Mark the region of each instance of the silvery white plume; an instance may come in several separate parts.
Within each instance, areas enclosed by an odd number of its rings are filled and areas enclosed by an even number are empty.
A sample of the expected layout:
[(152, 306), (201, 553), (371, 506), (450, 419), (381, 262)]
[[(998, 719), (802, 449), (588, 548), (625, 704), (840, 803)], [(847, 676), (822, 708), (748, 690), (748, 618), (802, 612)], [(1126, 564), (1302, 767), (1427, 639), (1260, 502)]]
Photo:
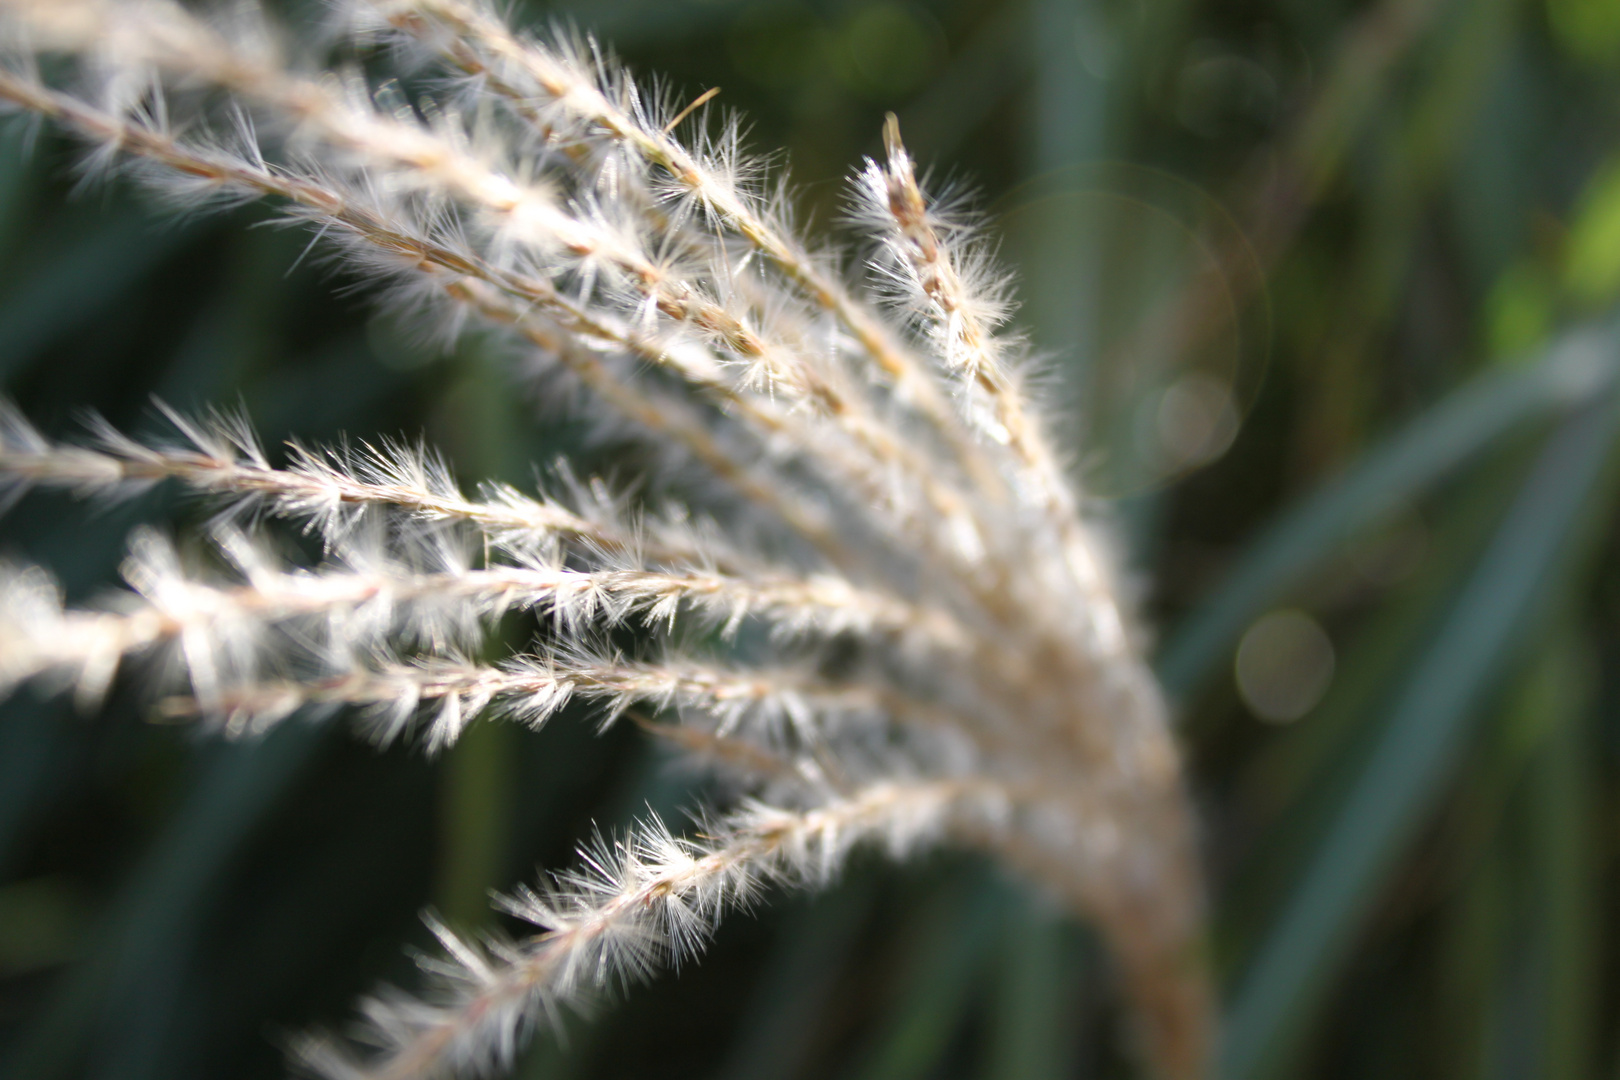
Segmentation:
[[(883, 161), (868, 161), (853, 180), (854, 219), (874, 262), (850, 278), (841, 252), (800, 239), (784, 191), (740, 150), (739, 132), (645, 95), (592, 41), (515, 32), (483, 0), (342, 0), (333, 39), (346, 48), (384, 43), (440, 77), (438, 97), (413, 100), (347, 66), (325, 71), (244, 4), (200, 14), (167, 0), (0, 0), (0, 101), (84, 139), (88, 169), (126, 174), (184, 210), (266, 198), (377, 282), (378, 303), (426, 314), (447, 339), (474, 327), (510, 339), (520, 375), (589, 401), (601, 424), (637, 437), (713, 502), (693, 509), (658, 496), (634, 505), (560, 467), (548, 491), (464, 490), (430, 451), (386, 442), (342, 452), (291, 446), (278, 466), (237, 419), (171, 415), (172, 440), (140, 443), (100, 424), (74, 445), (45, 439), (9, 407), (0, 416), (0, 481), (8, 495), (42, 484), (104, 497), (171, 480), (219, 500), (208, 567), (193, 564), (153, 531), (132, 537), (123, 591), (90, 608), (65, 608), (49, 575), (37, 566), (0, 569), (0, 690), (41, 679), (94, 703), (126, 662), (169, 671), (162, 710), (240, 735), (300, 713), (348, 710), (381, 741), (412, 735), (436, 751), (483, 717), (540, 725), (569, 701), (595, 701), (605, 724), (626, 717), (726, 777), (741, 796), (683, 835), (656, 820), (581, 848), (579, 864), (501, 901), (534, 930), (524, 941), (467, 941), (441, 925), (422, 997), (387, 991), (364, 1003), (363, 1040), (307, 1039), (302, 1063), (329, 1078), (482, 1075), (508, 1066), (524, 1037), (568, 1005), (699, 952), (724, 913), (772, 886), (817, 887), (836, 873), (853, 845), (875, 844), (897, 857), (934, 842), (985, 848), (1097, 925), (1114, 949), (1154, 1064), (1167, 1078), (1204, 1075), (1214, 1033), (1201, 945), (1202, 893), (1176, 750), (1106, 543), (1023, 385), (1006, 281), (973, 233), (929, 201), (892, 119)], [(320, 539), (320, 565), (286, 565), (256, 533), (264, 517), (291, 520)], [(495, 623), (516, 608), (536, 614), (540, 636), (505, 659), (486, 658)], [(629, 626), (649, 645), (634, 657), (615, 649), (609, 631)]]

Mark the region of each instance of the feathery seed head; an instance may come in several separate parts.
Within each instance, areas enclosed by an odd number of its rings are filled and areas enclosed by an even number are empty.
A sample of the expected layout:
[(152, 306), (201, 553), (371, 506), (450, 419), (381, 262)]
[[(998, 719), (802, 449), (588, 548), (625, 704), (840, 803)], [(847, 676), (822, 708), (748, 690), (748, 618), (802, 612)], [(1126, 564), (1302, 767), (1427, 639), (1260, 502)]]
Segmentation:
[[(654, 507), (558, 468), (542, 495), (493, 484), (470, 496), (430, 449), (387, 440), (330, 448), (290, 444), (277, 465), (239, 417), (165, 412), (173, 438), (137, 441), (96, 419), (82, 442), (49, 440), (0, 402), (0, 500), (36, 484), (105, 497), (173, 480), (226, 506), (206, 534), (219, 567), (197, 568), (156, 532), (133, 537), (123, 593), (97, 608), (68, 609), (44, 570), (0, 567), (0, 693), (31, 679), (56, 680), (92, 704), (126, 662), (161, 660), (177, 670), (161, 709), (250, 735), (296, 714), (349, 710), (382, 743), (413, 733), (433, 753), (485, 715), (538, 727), (575, 703), (611, 723), (622, 717), (729, 779), (732, 802), (680, 836), (656, 818), (582, 848), (577, 865), (500, 901), (536, 933), (523, 941), (469, 941), (434, 921), (443, 954), (424, 962), (424, 995), (386, 991), (366, 1001), (363, 1045), (311, 1038), (297, 1050), (305, 1067), (330, 1078), (476, 1075), (509, 1064), (530, 1030), (575, 1005), (698, 955), (724, 914), (769, 887), (823, 887), (860, 843), (903, 857), (933, 842), (976, 844), (1003, 858), (1101, 925), (1160, 1041), (1153, 1054), (1167, 1076), (1200, 1076), (1210, 1047), (1208, 977), (1194, 958), (1202, 903), (1189, 817), (1160, 695), (1136, 644), (1106, 549), (1026, 393), (1006, 279), (961, 219), (927, 195), (892, 116), (884, 128), (885, 159), (856, 178), (857, 222), (878, 247), (866, 286), (844, 281), (839, 254), (800, 237), (784, 183), (743, 151), (739, 127), (640, 88), (591, 40), (516, 32), (484, 0), (342, 0), (323, 45), (384, 44), (449, 89), (430, 102), (350, 68), (326, 73), (288, 61), (303, 52), (249, 7), (204, 12), (167, 0), (0, 0), (0, 103), (80, 136), (95, 170), (125, 169), (187, 212), (230, 200), (269, 200), (378, 288), (380, 304), (427, 315), (447, 339), (472, 328), (502, 340), (521, 379), (589, 401), (601, 433), (632, 434), (671, 469), (649, 481)], [(266, 519), (284, 519), (320, 538), (323, 554), (312, 567), (286, 566), (262, 539)], [(67, 58), (80, 81), (47, 80), (34, 60), (43, 53)], [(514, 611), (534, 639), (515, 648), (497, 631)], [(665, 474), (705, 504), (700, 515), (658, 484)], [(627, 626), (646, 644), (629, 655), (604, 643)]]

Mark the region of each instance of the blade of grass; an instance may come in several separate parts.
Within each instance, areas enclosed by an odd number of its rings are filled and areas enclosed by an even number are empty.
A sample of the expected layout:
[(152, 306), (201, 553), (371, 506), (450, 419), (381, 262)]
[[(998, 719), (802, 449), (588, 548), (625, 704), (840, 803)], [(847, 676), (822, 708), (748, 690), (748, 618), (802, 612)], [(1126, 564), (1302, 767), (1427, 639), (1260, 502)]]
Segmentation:
[(1075, 1017), (1082, 1015), (1082, 985), (1091, 955), (1067, 924), (1032, 897), (1020, 897), (1002, 930), (984, 1073), (987, 1080), (1056, 1080), (1076, 1074), (1080, 1047)]
[(326, 727), (287, 723), (262, 739), (211, 747), (208, 763), (174, 820), (112, 904), (85, 953), (86, 959), (66, 975), (30, 1026), (29, 1034), (0, 1073), (39, 1080), (73, 1074), (103, 1016), (105, 1004), (139, 998), (141, 973), (150, 964), (185, 951), (203, 898), (246, 833), (258, 822), (316, 747)]
[[(1570, 868), (1562, 856), (1579, 843), (1580, 820), (1551, 808), (1540, 785), (1549, 759), (1557, 755), (1556, 744), (1582, 724), (1589, 680), (1579, 661), (1579, 641), (1564, 615), (1534, 664), (1529, 665), (1487, 737), (1470, 753), (1431, 862), (1429, 873), (1451, 892), (1444, 909), (1439, 967), (1437, 1071), (1456, 1077), (1561, 1076), (1548, 1035), (1561, 1024), (1566, 1001), (1553, 1001), (1555, 979), (1549, 946), (1569, 929), (1548, 918), (1548, 883)], [(1545, 833), (1554, 815), (1567, 834), (1552, 838)]]
[(1595, 891), (1593, 824), (1597, 822), (1586, 720), (1590, 712), (1583, 697), (1590, 679), (1580, 660), (1578, 638), (1565, 634), (1546, 666), (1547, 695), (1552, 698), (1552, 726), (1531, 768), (1528, 790), (1531, 841), (1530, 878), (1535, 927), (1530, 939), (1535, 950), (1536, 1053), (1524, 1075), (1551, 1080), (1572, 1080), (1589, 1075), (1595, 1060), (1593, 1037), (1598, 988), (1597, 956), (1601, 947), (1592, 902)]
[[(1086, 68), (1077, 49), (1109, 56), (1111, 65), (1123, 63), (1123, 44), (1102, 5), (1093, 1), (1038, 0), (1028, 7), (1028, 48), (1033, 59), (1032, 118), (1036, 133), (1027, 172), (1033, 176), (1107, 157), (1118, 93), (1101, 67)], [(1095, 346), (1100, 255), (1097, 245), (1087, 241), (1085, 218), (1050, 201), (1039, 212), (1039, 227), (1009, 236), (1010, 256), (1024, 271), (1019, 318), (1037, 346), (1062, 355), (1057, 365), (1075, 398), (1081, 401)]]
[(989, 15), (946, 68), (921, 95), (899, 112), (908, 146), (914, 146), (924, 158), (935, 159), (954, 154), (1027, 74), (1029, 56), (1020, 46), (1027, 14), (1011, 4)]
[(1488, 1067), (1498, 1028), (1496, 1010), (1510, 936), (1508, 903), (1511, 869), (1499, 838), (1484, 851), (1465, 881), (1463, 891), (1447, 909), (1440, 943), (1438, 992), (1441, 1006), (1437, 1017), (1435, 1061), (1442, 1063), (1444, 1075), (1466, 1080), (1492, 1075)]
[[(617, 48), (627, 48), (650, 41), (661, 41), (712, 38), (717, 26), (724, 26), (745, 0), (665, 0), (655, 5), (636, 0), (574, 0), (569, 3), (553, 5), (545, 14), (557, 24), (581, 26), (615, 43)], [(750, 5), (757, 8), (786, 6), (768, 1)]]
[(1462, 593), (1392, 707), (1387, 728), (1273, 932), (1261, 946), (1234, 998), (1225, 1032), (1220, 1072), (1233, 1080), (1254, 1080), (1272, 1074), (1295, 1046), (1372, 901), (1439, 794), (1481, 699), (1541, 612), (1557, 581), (1570, 572), (1572, 535), (1594, 508), (1593, 496), (1614, 440), (1620, 412), (1607, 398), (1580, 411), (1553, 435)]
[(40, 701), (24, 699), (7, 703), (0, 726), (0, 875), (9, 876), (15, 852), (27, 824), (47, 803), (66, 768), (65, 759), (70, 740), (61, 729), (61, 719)]
[[(1305, 858), (1320, 847), (1333, 820), (1381, 736), (1383, 710), (1391, 694), (1444, 617), (1513, 499), (1512, 483), (1525, 475), (1540, 447), (1528, 439), (1505, 446), (1468, 471), (1436, 505), (1430, 519), (1424, 565), (1343, 638), (1330, 691), (1309, 717), (1276, 733), (1237, 773), (1235, 814), (1244, 824), (1235, 831), (1247, 839), (1230, 860), (1221, 890), (1217, 942), (1223, 969), (1230, 969), (1232, 961), (1250, 955), (1283, 908)], [(1481, 770), (1471, 766), (1467, 775), (1471, 781)]]
[(818, 896), (795, 913), (781, 932), (772, 958), (751, 995), (752, 1001), (738, 1028), (738, 1037), (718, 1075), (725, 1080), (765, 1080), (805, 1075), (820, 1028), (818, 1022), (834, 998), (844, 966), (873, 907), (874, 894), (870, 878), (863, 875), (846, 880), (826, 895)]
[(880, 1030), (874, 1033), (853, 1074), (859, 1080), (910, 1080), (929, 1075), (946, 1054), (984, 964), (1007, 901), (1007, 885), (981, 871), (975, 881), (938, 894), (911, 926), (909, 946), (900, 971), (899, 998)]
[(7, 250), (22, 225), (32, 204), (36, 178), (39, 173), (36, 163), (28, 152), (29, 132), (24, 125), (12, 125), (0, 130), (0, 252)]
[(36, 261), (23, 281), (17, 282), (0, 308), (0, 378), (14, 378), (46, 347), (59, 337), (73, 331), (153, 270), (161, 261), (208, 226), (190, 223), (157, 230), (139, 213), (131, 209), (50, 256)]
[(1613, 320), (1566, 334), (1532, 367), (1493, 371), (1478, 377), (1411, 422), (1334, 481), (1329, 482), (1279, 517), (1254, 541), (1220, 586), (1184, 619), (1159, 656), (1157, 668), (1171, 695), (1186, 698), (1220, 665), (1247, 623), (1353, 534), (1410, 501), (1507, 432), (1532, 419), (1580, 405), (1611, 385), (1620, 366), (1620, 325)]

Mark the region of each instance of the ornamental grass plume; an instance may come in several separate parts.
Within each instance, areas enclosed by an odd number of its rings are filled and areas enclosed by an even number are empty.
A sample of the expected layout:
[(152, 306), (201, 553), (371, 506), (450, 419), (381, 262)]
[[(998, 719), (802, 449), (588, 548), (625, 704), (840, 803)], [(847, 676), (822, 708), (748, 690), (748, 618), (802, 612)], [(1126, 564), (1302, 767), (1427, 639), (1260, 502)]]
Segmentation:
[[(236, 418), (169, 414), (171, 440), (140, 442), (99, 423), (78, 443), (48, 441), (11, 407), (0, 413), (0, 472), (10, 494), (40, 484), (108, 497), (170, 479), (218, 500), (211, 568), (193, 565), (156, 531), (132, 537), (124, 592), (94, 608), (65, 609), (46, 570), (8, 565), (0, 575), (0, 690), (41, 679), (92, 705), (127, 661), (171, 668), (161, 711), (245, 736), (301, 713), (350, 710), (378, 741), (414, 736), (437, 751), (483, 716), (539, 725), (574, 698), (597, 702), (604, 726), (626, 716), (726, 778), (735, 799), (680, 835), (658, 820), (581, 848), (578, 865), (498, 901), (534, 931), (524, 940), (469, 940), (434, 921), (444, 952), (425, 962), (421, 997), (388, 990), (363, 1003), (363, 1036), (303, 1040), (301, 1065), (329, 1078), (484, 1075), (505, 1068), (526, 1036), (570, 1004), (698, 953), (724, 913), (773, 885), (821, 885), (860, 843), (902, 856), (928, 843), (983, 848), (1095, 924), (1112, 947), (1152, 1066), (1166, 1078), (1203, 1076), (1213, 1047), (1212, 1000), (1201, 948), (1202, 893), (1187, 799), (1165, 712), (1103, 536), (1023, 386), (1008, 283), (971, 227), (928, 197), (891, 117), (882, 161), (868, 161), (854, 180), (851, 219), (866, 267), (851, 281), (843, 252), (801, 240), (782, 184), (742, 153), (739, 127), (644, 91), (590, 40), (515, 32), (482, 0), (343, 0), (330, 38), (294, 45), (242, 4), (200, 14), (166, 0), (5, 0), (0, 101), (82, 138), (90, 173), (125, 173), (185, 212), (266, 198), (377, 282), (380, 303), (430, 318), (447, 339), (475, 327), (510, 338), (524, 372), (577, 387), (607, 424), (630, 429), (713, 498), (691, 510), (653, 492), (636, 506), (559, 465), (542, 494), (489, 485), (469, 495), (430, 450), (396, 442), (329, 450), (292, 444), (278, 464)], [(322, 542), (319, 566), (285, 566), (259, 534), (267, 517), (297, 522)], [(497, 621), (516, 609), (534, 612), (539, 632), (525, 650), (491, 661)], [(412, 99), (359, 66), (383, 45), (432, 91)], [(615, 627), (634, 627), (651, 645), (633, 658), (611, 644)]]

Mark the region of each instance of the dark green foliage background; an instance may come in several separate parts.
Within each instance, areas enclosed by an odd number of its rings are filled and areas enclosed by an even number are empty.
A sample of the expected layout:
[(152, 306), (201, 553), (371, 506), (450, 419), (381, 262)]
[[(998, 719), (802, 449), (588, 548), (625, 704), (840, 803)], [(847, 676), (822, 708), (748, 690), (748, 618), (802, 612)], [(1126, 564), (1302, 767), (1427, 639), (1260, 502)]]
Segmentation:
[[(755, 149), (787, 148), (808, 218), (823, 230), (841, 214), (841, 183), (894, 109), (917, 156), (975, 189), (1029, 300), (1022, 320), (1056, 373), (1051, 399), (1083, 471), (1112, 492), (1161, 637), (1161, 670), (1178, 700), (1214, 885), (1214, 952), (1228, 1007), (1226, 1076), (1574, 1078), (1615, 1074), (1618, 957), (1613, 924), (1620, 639), (1613, 514), (1620, 283), (1620, 6), (1609, 0), (1153, 0), (783, 0), (623, 0), (520, 9), (523, 20), (563, 19), (596, 33), (683, 100), (715, 84), (750, 120)], [(586, 715), (564, 714), (539, 734), (488, 725), (436, 762), (407, 746), (378, 753), (341, 726), (289, 725), (257, 743), (227, 744), (146, 716), (148, 676), (126, 674), (98, 716), (24, 690), (0, 711), (0, 1070), (19, 1079), (276, 1076), (289, 1034), (349, 1017), (352, 999), (381, 980), (415, 981), (402, 941), (428, 947), (416, 912), (432, 904), (462, 927), (493, 926), (484, 893), (567, 861), (578, 837), (694, 803), (691, 784), (627, 729), (596, 736)], [(471, 339), (444, 356), (369, 307), (364, 286), (256, 207), (169, 222), (117, 182), (69, 194), (75, 149), (14, 125), (0, 144), (0, 387), (54, 434), (92, 407), (127, 429), (154, 430), (151, 395), (186, 409), (240, 405), (268, 442), (404, 435), (442, 447), (463, 479), (531, 480), (533, 464), (566, 452), (589, 468), (634, 477), (637, 448), (583, 442), (584, 426), (511, 391), (501, 348)], [(784, 898), (726, 923), (704, 960), (536, 1041), (517, 1066), (526, 1079), (634, 1076), (1038, 1079), (1133, 1075), (1114, 979), (1094, 939), (981, 863), (943, 854), (900, 869), (863, 858), (828, 895)], [(140, 521), (182, 532), (209, 511), (164, 489), (110, 508), (35, 492), (0, 521), (5, 554), (50, 565), (80, 600), (115, 582), (125, 532)], [(1229, 453), (1172, 484), (1135, 460), (1130, 426), (1157, 374), (1224, 365), (1239, 371), (1249, 415)], [(1320, 706), (1287, 727), (1250, 716), (1233, 686), (1233, 647), (1253, 618), (1276, 606), (1307, 609), (1333, 637), (1337, 674)]]

